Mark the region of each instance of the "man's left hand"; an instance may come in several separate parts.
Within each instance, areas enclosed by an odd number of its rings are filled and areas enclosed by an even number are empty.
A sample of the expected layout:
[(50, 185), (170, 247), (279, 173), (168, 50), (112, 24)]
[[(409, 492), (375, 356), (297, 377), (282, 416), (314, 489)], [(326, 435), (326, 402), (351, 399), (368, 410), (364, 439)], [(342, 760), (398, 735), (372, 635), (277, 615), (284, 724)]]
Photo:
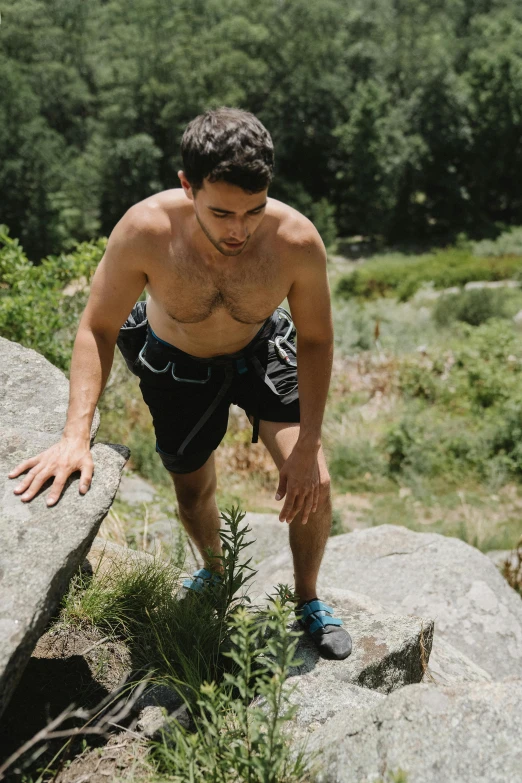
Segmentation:
[(309, 449), (296, 444), (281, 468), (279, 484), (276, 495), (276, 501), (286, 496), (285, 502), (279, 517), (280, 521), (291, 523), (298, 513), (302, 511), (302, 523), (306, 525), (310, 513), (317, 511), (320, 491), (320, 474), (316, 449)]

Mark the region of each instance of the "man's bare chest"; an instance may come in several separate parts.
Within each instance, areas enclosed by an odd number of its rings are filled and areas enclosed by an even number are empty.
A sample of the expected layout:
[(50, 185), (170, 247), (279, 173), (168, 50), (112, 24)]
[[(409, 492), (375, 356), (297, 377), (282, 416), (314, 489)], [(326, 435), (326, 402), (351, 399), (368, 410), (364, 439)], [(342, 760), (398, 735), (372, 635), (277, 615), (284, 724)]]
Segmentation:
[(177, 252), (155, 275), (149, 276), (149, 291), (173, 320), (182, 323), (199, 323), (221, 312), (241, 323), (252, 324), (264, 322), (288, 293), (288, 274), (275, 254), (252, 255), (224, 258), (222, 265), (210, 267), (190, 254)]

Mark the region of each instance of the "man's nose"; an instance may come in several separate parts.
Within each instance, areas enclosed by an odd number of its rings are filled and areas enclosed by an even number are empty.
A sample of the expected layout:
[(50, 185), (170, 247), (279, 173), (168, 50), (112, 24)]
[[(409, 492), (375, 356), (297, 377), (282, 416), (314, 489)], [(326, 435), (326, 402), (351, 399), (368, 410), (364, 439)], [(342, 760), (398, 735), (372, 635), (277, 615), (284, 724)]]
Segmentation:
[(230, 236), (238, 241), (241, 241), (245, 239), (247, 235), (247, 226), (245, 221), (235, 219), (229, 225)]

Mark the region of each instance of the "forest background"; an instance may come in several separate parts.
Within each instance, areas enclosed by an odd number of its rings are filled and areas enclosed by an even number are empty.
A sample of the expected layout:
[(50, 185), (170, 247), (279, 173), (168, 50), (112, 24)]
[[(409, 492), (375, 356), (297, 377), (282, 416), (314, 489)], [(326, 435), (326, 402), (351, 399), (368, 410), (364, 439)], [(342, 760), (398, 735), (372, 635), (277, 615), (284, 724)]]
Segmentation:
[(329, 245), (337, 235), (380, 235), (388, 242), (448, 239), (460, 232), (492, 237), (504, 226), (520, 219), (522, 191), (514, 172), (521, 168), (522, 56), (522, 5), (516, 0), (267, 0), (260, 4), (244, 0), (2, 0), (0, 34), (0, 219), (21, 242), (31, 261), (70, 247), (73, 241), (108, 235), (127, 207), (154, 192), (177, 186), (180, 135), (189, 120), (208, 107), (233, 104), (253, 111), (272, 133), (276, 149), (276, 177), (270, 194), (297, 207), (315, 221)]

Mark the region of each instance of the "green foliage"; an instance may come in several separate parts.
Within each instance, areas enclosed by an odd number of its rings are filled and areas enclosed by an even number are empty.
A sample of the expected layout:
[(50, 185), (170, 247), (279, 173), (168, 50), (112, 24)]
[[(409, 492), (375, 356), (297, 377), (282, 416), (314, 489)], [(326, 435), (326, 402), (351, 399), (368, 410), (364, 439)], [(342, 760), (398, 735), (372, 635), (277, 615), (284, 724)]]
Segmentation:
[(300, 783), (306, 768), (304, 750), (292, 751), (282, 730), (298, 709), (290, 704), (291, 691), (283, 686), (291, 668), (302, 662), (294, 657), (301, 632), (289, 628), (290, 615), (295, 597), (286, 585), (279, 585), (267, 608), (247, 611), (248, 596), (238, 595), (251, 577), (250, 560), (241, 562), (249, 527), (240, 525), (245, 515), (236, 507), (221, 515), (227, 527), (220, 531), (223, 548), (223, 583), (197, 593), (189, 593), (180, 599), (178, 585), (182, 561), (167, 562), (130, 553), (119, 565), (113, 560), (110, 568), (103, 568), (103, 559), (94, 576), (80, 575), (73, 581), (63, 602), (61, 622), (90, 623), (124, 639), (131, 650), (134, 668), (177, 690), (189, 709), (195, 731), (182, 727), (177, 720), (171, 718), (160, 742), (155, 743), (150, 757), (160, 775), (174, 781), (215, 781), (221, 783)]
[(300, 632), (289, 630), (290, 610), (280, 596), (271, 600), (270, 606), (255, 617), (242, 608), (231, 619), (231, 649), (224, 653), (234, 664), (233, 671), (225, 673), (222, 683), (206, 682), (202, 684), (197, 704), (196, 733), (191, 733), (174, 720), (163, 733), (162, 742), (155, 743), (153, 752), (160, 774), (175, 782), (183, 783), (187, 780), (204, 783), (290, 783), (302, 781), (306, 770), (304, 750), (291, 750), (281, 729), (295, 714), (297, 707), (290, 704), (291, 690), (283, 686), (291, 668), (301, 662), (294, 657)]
[(509, 230), (502, 232), (496, 239), (492, 240), (487, 239), (472, 243), (471, 248), (474, 256), (489, 256), (500, 257), (512, 255), (522, 257), (522, 227), (514, 227)]
[(227, 528), (221, 530), (224, 575), (223, 584), (201, 594), (189, 593), (183, 600), (179, 600), (179, 580), (182, 563), (144, 556), (138, 557), (130, 550), (121, 563), (114, 562), (109, 569), (101, 567), (93, 578), (80, 574), (72, 583), (63, 603), (63, 619), (69, 622), (88, 622), (122, 637), (131, 648), (135, 665), (166, 679), (174, 686), (180, 683), (191, 688), (190, 698), (194, 700), (202, 681), (220, 679), (226, 667), (220, 652), (229, 637), (229, 621), (239, 606), (248, 604), (250, 597), (237, 594), (251, 577), (249, 562), (241, 562), (240, 556), (246, 545), (244, 538), (251, 529), (240, 526), (245, 514), (234, 508), (220, 515)]
[(462, 285), (472, 281), (495, 281), (511, 278), (520, 272), (522, 265), (522, 257), (474, 257), (469, 250), (455, 247), (435, 252), (429, 255), (417, 256), (411, 258), (396, 256), (389, 258), (385, 256), (375, 258), (339, 280), (336, 291), (337, 295), (346, 299), (357, 297), (368, 299), (395, 294), (401, 301), (406, 301), (420, 288), (421, 284), (431, 281), (437, 290)]
[(495, 471), (501, 471), (506, 478), (521, 475), (522, 400), (519, 392), (522, 369), (522, 341), (511, 325), (505, 321), (494, 318), (477, 327), (463, 324), (459, 341), (450, 352), (433, 352), (431, 358), (409, 356), (400, 362), (399, 387), (403, 395), (416, 401), (408, 414), (387, 430), (384, 443), (389, 456), (388, 469), (391, 475), (410, 469), (422, 475), (440, 475), (454, 473), (456, 478), (467, 472), (473, 472), (480, 478), (489, 480)]
[(204, 109), (225, 104), (245, 107), (258, 115), (272, 133), (277, 151), (277, 173), (271, 193), (302, 210), (314, 221), (328, 246), (339, 235), (370, 234), (394, 239), (450, 236), (460, 231), (491, 238), (521, 215), (522, 197), (513, 173), (522, 163), (519, 136), (521, 95), (522, 19), (516, 0), (482, 3), (377, 0), (370, 8), (364, 0), (336, 0), (251, 3), (246, 0), (199, 0), (195, 4), (155, 0), (71, 0), (51, 4), (46, 0), (4, 0), (2, 7), (0, 125), (0, 191), (3, 195), (2, 219), (19, 238), (32, 261), (70, 248), (70, 242), (109, 233), (127, 207), (156, 191), (175, 187), (180, 164), (179, 141), (186, 123)]
[[(17, 239), (10, 238), (7, 226), (0, 226), (0, 335), (42, 353), (49, 361), (66, 371), (69, 367), (73, 344), (80, 316), (86, 304), (88, 283), (103, 254), (105, 243), (104, 239), (89, 243), (77, 243), (74, 252), (45, 258), (39, 266), (32, 264), (23, 251)], [(64, 286), (73, 281), (79, 281), (78, 290), (70, 295), (63, 295)]]
[(505, 294), (502, 290), (482, 288), (463, 291), (458, 294), (449, 294), (443, 295), (438, 299), (433, 312), (433, 318), (440, 327), (448, 326), (452, 321), (459, 320), (475, 326), (479, 325), (494, 317), (501, 318), (506, 315), (506, 299)]
[(362, 477), (367, 473), (377, 476), (386, 473), (386, 463), (379, 448), (372, 445), (366, 440), (361, 441), (348, 443), (344, 442), (334, 444), (329, 462), (329, 470), (336, 487), (341, 491), (353, 488), (353, 481)]

